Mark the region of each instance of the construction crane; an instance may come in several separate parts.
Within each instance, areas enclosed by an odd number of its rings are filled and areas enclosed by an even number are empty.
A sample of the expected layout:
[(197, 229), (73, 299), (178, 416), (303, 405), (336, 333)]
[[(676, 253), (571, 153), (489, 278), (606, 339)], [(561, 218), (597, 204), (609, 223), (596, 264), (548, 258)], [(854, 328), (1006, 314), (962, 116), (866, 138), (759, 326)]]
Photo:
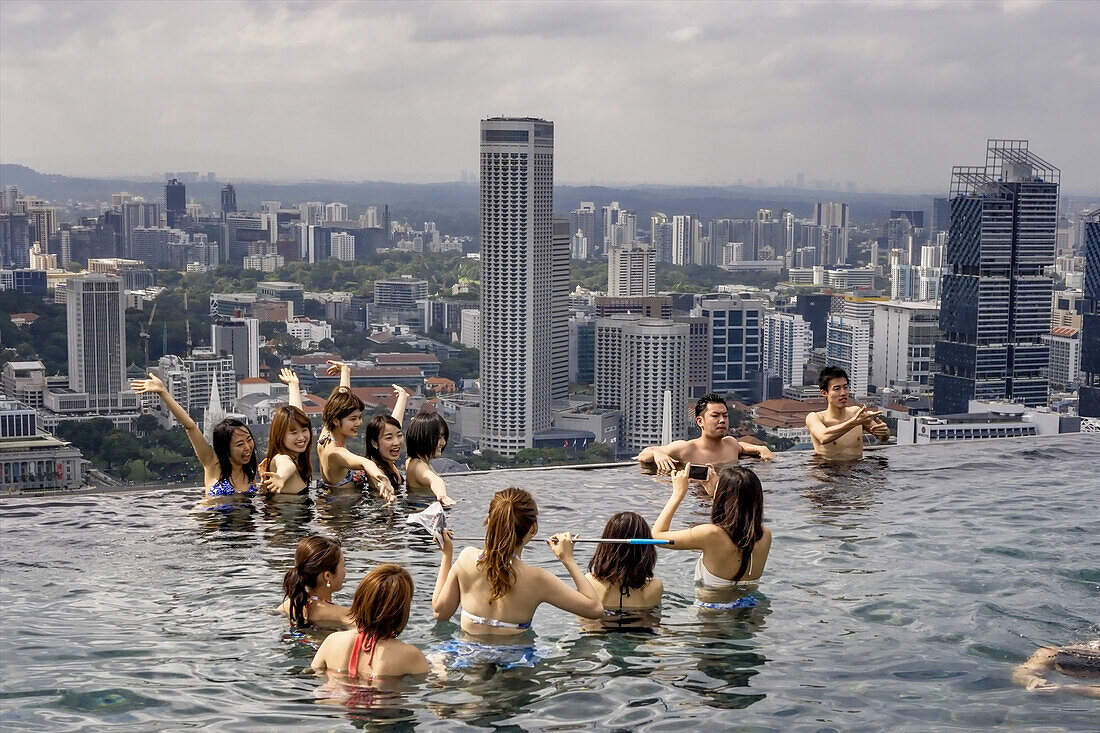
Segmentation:
[(149, 318), (147, 323), (141, 325), (139, 335), (143, 342), (145, 368), (148, 369), (149, 365), (149, 345), (150, 335), (149, 331), (154, 318), (157, 306), (155, 301), (152, 306)]

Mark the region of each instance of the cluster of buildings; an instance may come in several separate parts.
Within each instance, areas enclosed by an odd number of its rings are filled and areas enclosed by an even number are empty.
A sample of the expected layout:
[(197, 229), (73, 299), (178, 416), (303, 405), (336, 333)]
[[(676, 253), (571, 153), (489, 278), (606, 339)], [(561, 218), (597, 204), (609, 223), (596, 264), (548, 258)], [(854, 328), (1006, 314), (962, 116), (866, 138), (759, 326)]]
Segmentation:
[[(513, 455), (525, 449), (607, 443), (619, 456), (690, 433), (690, 404), (707, 391), (726, 394), (770, 434), (806, 445), (805, 414), (821, 407), (813, 380), (826, 363), (847, 369), (854, 398), (879, 405), (899, 421), (899, 439), (914, 442), (1063, 432), (1077, 428), (1076, 416), (1100, 416), (1100, 210), (1075, 214), (1067, 226), (1058, 214), (1058, 170), (1028, 150), (1026, 141), (990, 140), (986, 166), (955, 168), (950, 198), (934, 199), (927, 228), (924, 211), (890, 211), (865, 265), (853, 266), (848, 205), (821, 201), (808, 221), (763, 209), (752, 219), (701, 220), (689, 215), (651, 214), (648, 242), (631, 209), (585, 202), (565, 218), (553, 214), (554, 124), (543, 119), (503, 117), (483, 120), (480, 133), (480, 302), (430, 295), (427, 280), (407, 276), (377, 280), (370, 299), (343, 293), (307, 293), (300, 283), (265, 281), (254, 292), (210, 294), (211, 345), (161, 357), (153, 366), (179, 402), (208, 425), (230, 413), (262, 426), (286, 389), (260, 376), (260, 324), (278, 322), (308, 355), (288, 362), (300, 374), (308, 409), (319, 412), (334, 381), (325, 372), (335, 321), (352, 322), (367, 340), (412, 344), (419, 353), (377, 353), (352, 365), (352, 385), (370, 405), (383, 406), (394, 381), (438, 398), (432, 405), (450, 421), (456, 445)], [(167, 426), (173, 421), (157, 402), (127, 391), (124, 311), (155, 299), (152, 267), (204, 267), (239, 258), (262, 258), (357, 259), (382, 247), (441, 252), (463, 243), (441, 235), (430, 221), (418, 232), (372, 207), (352, 222), (346, 204), (309, 202), (290, 209), (265, 201), (259, 214), (238, 213), (232, 185), (222, 187), (222, 211), (210, 218), (186, 200), (184, 184), (174, 178), (166, 185), (163, 205), (120, 194), (100, 219), (71, 226), (56, 223), (56, 209), (5, 186), (0, 217), (1, 287), (43, 294), (52, 276), (68, 312), (69, 375), (49, 378), (39, 362), (8, 362), (3, 371), (4, 394), (36, 415), (36, 430), (48, 431), (61, 420), (100, 416), (126, 427), (145, 409)], [(711, 293), (657, 292), (656, 263), (778, 267), (788, 278), (772, 289), (724, 286)], [(438, 333), (480, 351), (480, 378), (456, 384), (439, 376), (439, 364), (459, 350), (426, 334)], [(600, 292), (569, 288), (569, 260), (606, 258), (608, 286)], [(87, 253), (86, 273), (53, 275), (54, 257), (66, 262)], [(570, 383), (592, 385), (586, 394), (572, 394)], [(38, 464), (17, 475), (41, 475)]]

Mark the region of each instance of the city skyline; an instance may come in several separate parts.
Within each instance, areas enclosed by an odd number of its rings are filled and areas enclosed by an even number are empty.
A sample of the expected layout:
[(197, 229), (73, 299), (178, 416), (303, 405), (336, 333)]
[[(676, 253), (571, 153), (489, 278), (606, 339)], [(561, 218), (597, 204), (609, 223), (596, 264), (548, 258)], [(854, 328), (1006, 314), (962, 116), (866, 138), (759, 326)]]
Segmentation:
[[(1100, 54), (1089, 37), (1087, 3), (1012, 3), (946, 4), (651, 4), (513, 5), (493, 4), (334, 4), (300, 5), (232, 3), (189, 6), (189, 23), (178, 22), (179, 8), (169, 5), (35, 3), (1, 7), (0, 41), (5, 50), (0, 77), (0, 161), (68, 175), (138, 175), (170, 170), (217, 170), (222, 179), (447, 181), (478, 169), (464, 132), (487, 115), (531, 114), (555, 120), (558, 129), (557, 182), (614, 182), (701, 185), (820, 183), (880, 191), (944, 191), (949, 182), (943, 171), (987, 137), (1027, 138), (1063, 165), (1063, 189), (1067, 194), (1100, 192), (1100, 135), (1091, 123), (1100, 109), (1096, 78)], [(273, 114), (283, 96), (296, 99), (292, 113)], [(57, 114), (70, 103), (81, 115)]]

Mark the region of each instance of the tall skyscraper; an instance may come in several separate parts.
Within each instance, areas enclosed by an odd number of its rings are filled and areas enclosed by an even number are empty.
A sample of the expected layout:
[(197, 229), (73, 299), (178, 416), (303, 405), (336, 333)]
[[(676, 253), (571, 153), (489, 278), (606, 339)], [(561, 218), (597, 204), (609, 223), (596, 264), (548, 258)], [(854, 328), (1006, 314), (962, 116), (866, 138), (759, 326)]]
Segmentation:
[(809, 324), (800, 315), (773, 312), (765, 314), (763, 332), (763, 368), (777, 374), (780, 378), (784, 387), (793, 385), (798, 386), (803, 385), (803, 370), (812, 348), (812, 335)]
[(221, 357), (232, 357), (234, 370), (237, 380), (259, 376), (259, 321), (255, 318), (223, 318), (211, 324), (211, 341), (213, 355)]
[(1059, 180), (1060, 171), (1028, 150), (1028, 141), (989, 139), (985, 166), (955, 166), (952, 176), (951, 215), (941, 299), (940, 324), (944, 339), (936, 344), (936, 360), (943, 370), (934, 379), (934, 409), (937, 414), (965, 413), (970, 399), (1009, 400), (1031, 406), (1043, 406), (1048, 398), (1048, 381), (1044, 375), (1050, 352), (1042, 338), (1050, 329), (1052, 283), (1043, 270), (1054, 264)]
[(761, 301), (742, 296), (722, 298), (704, 299), (691, 314), (708, 319), (710, 336), (711, 390), (720, 394), (733, 393), (744, 399), (749, 398), (752, 390), (752, 377), (750, 372), (760, 372), (762, 365), (762, 333), (765, 304)]
[(221, 210), (223, 218), (228, 214), (238, 212), (235, 190), (234, 185), (226, 183), (221, 190)]
[(164, 206), (167, 226), (170, 228), (177, 226), (177, 220), (186, 216), (186, 185), (173, 178), (166, 183), (164, 193)]
[(1083, 376), (1079, 394), (1079, 414), (1083, 417), (1100, 417), (1100, 208), (1084, 214), (1083, 232), (1086, 267), (1084, 280), (1081, 339), (1081, 371)]
[(553, 303), (555, 267), (553, 224), (553, 123), (539, 118), (498, 118), (482, 120), (480, 145), (481, 317), (481, 446), (508, 455), (533, 446), (534, 435), (551, 427), (550, 397), (555, 381), (555, 308)]
[(551, 350), (552, 354), (551, 373), (551, 389), (550, 396), (552, 400), (567, 400), (569, 393), (569, 298), (570, 244), (571, 240), (570, 222), (566, 219), (554, 218), (552, 224), (551, 320)]
[(324, 222), (343, 222), (348, 220), (349, 210), (346, 204), (338, 202), (334, 202), (326, 205), (324, 209)]
[(849, 223), (849, 207), (848, 203), (828, 202), (826, 203), (816, 203), (814, 207), (814, 224), (824, 228), (827, 236), (827, 260), (821, 264), (846, 264), (848, 256)]
[(607, 292), (609, 297), (652, 296), (656, 294), (656, 251), (648, 245), (637, 245), (635, 246), (613, 246), (608, 252), (608, 287)]
[(580, 206), (570, 213), (570, 227), (572, 232), (582, 232), (587, 241), (587, 254), (584, 258), (593, 256), (601, 245), (603, 238), (602, 223), (599, 219), (594, 202), (581, 202)]
[(673, 215), (671, 222), (671, 263), (680, 266), (691, 264), (694, 253), (694, 236), (695, 230), (693, 217), (686, 215)]
[(849, 376), (850, 393), (854, 399), (861, 399), (867, 396), (871, 367), (870, 322), (859, 318), (830, 315), (828, 321), (826, 352), (826, 362), (843, 368)]
[(125, 407), (121, 394), (127, 390), (126, 373), (126, 355), (123, 286), (121, 278), (97, 274), (67, 278), (66, 294), (69, 386), (73, 392), (87, 395), (87, 409), (108, 411)]
[(938, 304), (934, 302), (909, 302), (887, 301), (873, 304), (873, 331), (871, 383), (880, 388), (890, 388), (905, 392), (926, 393), (931, 391), (935, 343), (940, 337)]

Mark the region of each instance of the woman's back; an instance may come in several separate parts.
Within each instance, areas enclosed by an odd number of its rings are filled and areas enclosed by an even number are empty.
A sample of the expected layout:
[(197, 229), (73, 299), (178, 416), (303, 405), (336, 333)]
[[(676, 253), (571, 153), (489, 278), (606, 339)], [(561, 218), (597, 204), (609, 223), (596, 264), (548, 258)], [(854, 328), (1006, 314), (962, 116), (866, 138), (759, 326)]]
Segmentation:
[(663, 594), (663, 582), (657, 578), (650, 578), (643, 587), (631, 589), (624, 592), (620, 585), (596, 577), (590, 572), (585, 576), (596, 592), (604, 607), (607, 611), (651, 609), (659, 605)]
[(376, 640), (355, 629), (334, 633), (325, 639), (317, 654), (327, 670), (359, 679), (402, 676), (408, 674), (422, 674), (428, 671), (427, 663), (420, 649), (394, 638)]
[[(742, 552), (725, 531), (717, 525), (709, 524), (695, 528), (706, 532), (706, 540), (703, 545), (703, 552), (698, 561), (703, 571), (704, 585), (719, 585), (732, 584), (742, 564)], [(743, 574), (737, 578), (737, 582), (755, 581), (761, 577), (770, 551), (771, 533), (767, 527), (762, 527), (762, 538), (754, 544)], [(697, 566), (696, 581), (700, 579), (701, 574)]]
[[(482, 554), (475, 548), (466, 548), (460, 555), (455, 566), (462, 600), (463, 617), (462, 628), (471, 633), (519, 634), (528, 627), (536, 609), (544, 599), (546, 580), (543, 576), (547, 571), (529, 566), (516, 555), (511, 561), (511, 568), (515, 576), (515, 582), (503, 596), (491, 600), (492, 588), (488, 575), (477, 563)], [(474, 622), (471, 616), (516, 626), (500, 626)]]

